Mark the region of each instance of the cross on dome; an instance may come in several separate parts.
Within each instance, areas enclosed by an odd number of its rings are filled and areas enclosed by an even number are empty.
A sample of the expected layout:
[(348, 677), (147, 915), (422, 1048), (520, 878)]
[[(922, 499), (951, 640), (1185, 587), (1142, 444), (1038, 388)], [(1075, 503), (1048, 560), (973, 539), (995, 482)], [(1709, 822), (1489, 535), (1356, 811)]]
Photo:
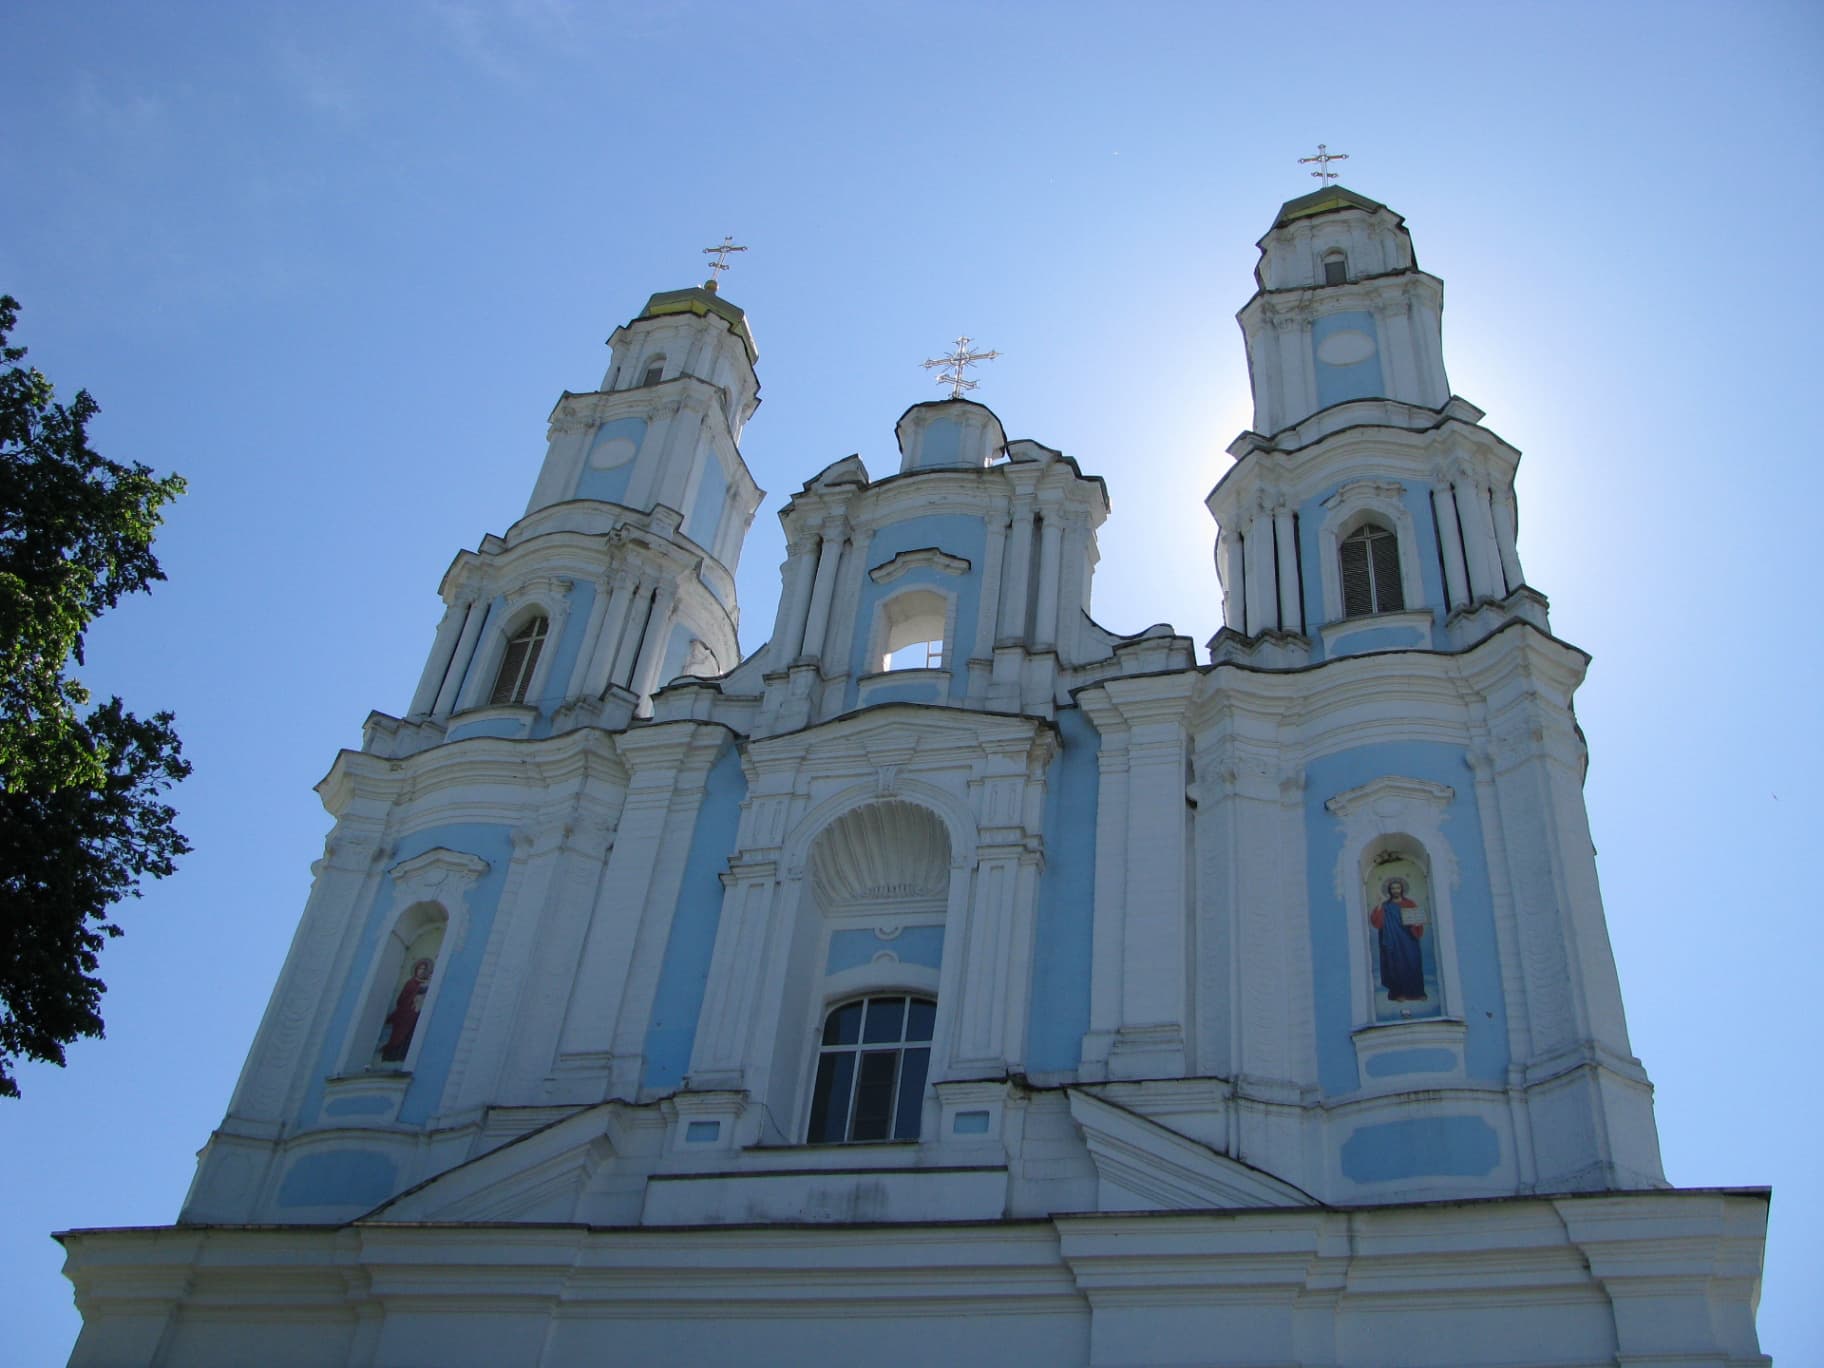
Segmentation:
[(1339, 173), (1328, 171), (1328, 164), (1333, 161), (1348, 159), (1349, 154), (1331, 154), (1327, 152), (1327, 145), (1320, 142), (1316, 156), (1298, 158), (1300, 164), (1318, 163), (1319, 169), (1309, 173), (1312, 177), (1317, 178), (1326, 185), (1331, 181), (1338, 179)]
[(747, 246), (734, 244), (732, 235), (725, 235), (723, 242), (719, 245), (701, 249), (704, 254), (713, 255), (716, 259), (710, 265), (711, 275), (705, 286), (709, 289), (715, 290), (719, 273), (730, 269), (725, 259), (730, 253), (749, 251)]
[(952, 398), (961, 398), (965, 391), (977, 388), (978, 382), (965, 377), (964, 369), (977, 362), (995, 359), (1000, 354), (996, 351), (974, 352), (969, 350), (973, 339), (960, 335), (955, 344), (955, 350), (947, 356), (924, 361), (920, 365), (926, 370), (943, 366), (944, 371), (936, 377), (937, 382), (952, 386)]

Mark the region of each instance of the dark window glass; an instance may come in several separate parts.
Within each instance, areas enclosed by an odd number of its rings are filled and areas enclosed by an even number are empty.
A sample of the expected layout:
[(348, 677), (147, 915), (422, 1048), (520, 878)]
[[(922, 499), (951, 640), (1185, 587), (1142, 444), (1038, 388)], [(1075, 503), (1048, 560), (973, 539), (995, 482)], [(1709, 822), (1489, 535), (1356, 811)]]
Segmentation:
[(852, 1052), (825, 1053), (820, 1057), (814, 1093), (809, 1139), (813, 1142), (840, 1142), (846, 1137), (853, 1068), (855, 1056)]
[(814, 1143), (918, 1138), (936, 1004), (931, 999), (885, 996), (842, 1004), (826, 1017), (814, 1083), (807, 1138)]
[(845, 1005), (833, 1011), (827, 1019), (823, 1039), (824, 1045), (853, 1045), (859, 1040), (864, 1003), (857, 1001)]
[(896, 1115), (893, 1139), (917, 1139), (919, 1132), (922, 1101), (928, 1069), (929, 1048), (908, 1048), (904, 1053), (901, 1064)]
[(1339, 546), (1339, 560), (1344, 616), (1351, 617), (1402, 610), (1404, 605), (1397, 537), (1385, 528), (1370, 523), (1350, 534)]
[(866, 1052), (861, 1055), (861, 1065), (857, 1082), (850, 1138), (854, 1140), (873, 1140), (889, 1138), (895, 1100), (899, 1050)]
[(1324, 260), (1324, 284), (1329, 285), (1338, 285), (1347, 282), (1347, 270), (1346, 261), (1338, 256)]
[(906, 999), (902, 998), (877, 998), (869, 1000), (863, 1038), (867, 1043), (898, 1042), (903, 1038)]
[(524, 703), (548, 630), (548, 620), (540, 614), (527, 622), (507, 644), (490, 698), (490, 704)]
[(657, 384), (662, 380), (664, 364), (662, 360), (648, 364), (641, 382), (642, 387), (649, 387)]

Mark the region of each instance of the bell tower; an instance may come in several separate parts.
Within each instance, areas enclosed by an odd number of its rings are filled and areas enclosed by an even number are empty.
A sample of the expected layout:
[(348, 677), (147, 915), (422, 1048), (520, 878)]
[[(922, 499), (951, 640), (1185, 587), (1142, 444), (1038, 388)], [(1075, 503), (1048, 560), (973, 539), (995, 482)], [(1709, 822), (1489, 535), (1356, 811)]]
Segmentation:
[(374, 714), (367, 727), (367, 748), (394, 756), (473, 735), (537, 737), (581, 725), (616, 726), (648, 713), (651, 693), (678, 675), (721, 676), (739, 661), (734, 570), (761, 494), (738, 449), (739, 434), (758, 404), (757, 351), (743, 311), (721, 297), (713, 280), (703, 286), (654, 294), (639, 315), (611, 335), (611, 362), (598, 391), (563, 394), (550, 418), (547, 451), (524, 516), (507, 531), (456, 557), (440, 588), (448, 607), (405, 720)]

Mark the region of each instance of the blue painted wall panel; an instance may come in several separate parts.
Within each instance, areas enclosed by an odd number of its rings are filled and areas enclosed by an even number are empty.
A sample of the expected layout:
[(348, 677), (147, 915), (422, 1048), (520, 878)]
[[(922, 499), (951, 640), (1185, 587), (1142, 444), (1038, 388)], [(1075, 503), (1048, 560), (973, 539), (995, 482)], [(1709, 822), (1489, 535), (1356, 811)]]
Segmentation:
[(1410, 1119), (1364, 1126), (1354, 1132), (1341, 1148), (1340, 1157), (1343, 1175), (1356, 1182), (1392, 1181), (1435, 1176), (1483, 1176), (1493, 1171), (1500, 1161), (1500, 1139), (1494, 1130), (1478, 1116), (1450, 1116)]
[(645, 1087), (674, 1088), (682, 1085), (692, 1052), (722, 908), (723, 889), (720, 878), (736, 845), (741, 807), (746, 795), (746, 782), (737, 749), (731, 743), (711, 766), (696, 821), (674, 917), (660, 970), (651, 1021), (645, 1039)]
[[(1315, 321), (1312, 332), (1313, 361), (1316, 381), (1318, 407), (1322, 408), (1354, 399), (1378, 397), (1386, 393), (1383, 382), (1376, 324), (1373, 315), (1361, 310), (1327, 315)], [(1328, 364), (1318, 359), (1324, 340), (1342, 332), (1358, 332), (1375, 341), (1375, 351), (1364, 360), (1348, 365)]]
[(1352, 1035), (1349, 935), (1361, 935), (1336, 892), (1335, 872), (1343, 841), (1342, 824), (1324, 805), (1331, 797), (1382, 777), (1400, 775), (1447, 785), (1455, 791), (1441, 828), (1458, 864), (1459, 883), (1452, 889), (1451, 941), (1443, 950), (1456, 958), (1463, 1000), (1447, 1002), (1447, 1015), (1466, 1023), (1465, 1068), (1470, 1080), (1504, 1083), (1508, 1061), (1506, 1008), (1502, 990), (1491, 894), (1473, 778), (1460, 746), (1429, 742), (1388, 742), (1358, 748), (1312, 761), (1306, 773), (1307, 877), (1319, 1083), (1326, 1097), (1352, 1093), (1360, 1086)]
[(840, 930), (831, 935), (825, 972), (833, 974), (871, 963), (883, 953), (892, 955), (902, 963), (935, 969), (940, 968), (945, 928), (935, 925), (905, 928), (898, 936), (883, 941), (871, 928)]
[[(637, 454), (646, 434), (647, 425), (643, 419), (629, 417), (613, 420), (602, 425), (593, 436), (589, 457), (585, 459), (576, 490), (576, 497), (624, 504), (631, 477), (637, 463)], [(626, 442), (632, 444), (633, 452), (614, 466), (603, 469), (594, 464), (595, 454), (614, 444), (624, 451)]]
[(279, 1208), (292, 1208), (327, 1205), (376, 1205), (393, 1194), (398, 1180), (396, 1166), (390, 1156), (373, 1150), (341, 1149), (312, 1153), (299, 1157), (286, 1174), (276, 1198)]
[[(468, 1011), (479, 967), (489, 940), (513, 852), (509, 827), (474, 823), (445, 825), (413, 833), (399, 841), (392, 860), (397, 864), (439, 847), (479, 856), (490, 866), (467, 895), (468, 929), (460, 947), (452, 951), (438, 970), (440, 983), (432, 1013), (418, 1024), (424, 1035), (399, 1115), (401, 1124), (420, 1125), (434, 1112), (447, 1083), (456, 1043)], [(315, 1128), (322, 1107), (325, 1078), (337, 1074), (349, 1048), (349, 1033), (359, 1015), (361, 987), (394, 912), (392, 880), (383, 877), (362, 930), (351, 974), (339, 993), (312, 1078), (296, 1120), (301, 1128)]]
[(1099, 789), (1099, 733), (1079, 708), (1067, 708), (1057, 713), (1062, 745), (1048, 772), (1045, 820), (1046, 864), (1040, 881), (1028, 1039), (1028, 1068), (1037, 1071), (1073, 1071), (1080, 1063), (1082, 1037), (1089, 1027), (1095, 872), (1095, 842)]
[[(844, 705), (848, 710), (857, 707), (859, 696), (858, 677), (878, 670), (878, 662), (868, 660), (870, 634), (880, 600), (909, 587), (929, 588), (956, 598), (954, 639), (946, 643), (946, 667), (952, 675), (952, 696), (962, 698), (967, 690), (967, 655), (973, 646), (980, 609), (982, 565), (987, 537), (982, 519), (966, 515), (936, 514), (915, 517), (878, 529), (869, 546), (869, 570), (886, 563), (903, 552), (933, 547), (970, 562), (971, 570), (960, 577), (930, 568), (914, 569), (884, 587), (863, 576), (849, 664), (850, 679)], [(877, 701), (919, 701), (881, 698)]]

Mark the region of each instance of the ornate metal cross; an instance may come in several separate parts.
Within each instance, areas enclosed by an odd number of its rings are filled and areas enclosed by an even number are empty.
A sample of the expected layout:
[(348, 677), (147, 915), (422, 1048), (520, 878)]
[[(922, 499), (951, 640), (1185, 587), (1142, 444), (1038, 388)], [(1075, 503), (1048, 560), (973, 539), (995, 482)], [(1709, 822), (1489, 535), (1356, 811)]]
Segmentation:
[(731, 253), (748, 251), (748, 247), (744, 245), (734, 245), (732, 235), (725, 235), (723, 242), (718, 246), (703, 248), (702, 253), (715, 256), (716, 260), (710, 264), (711, 275), (710, 280), (711, 285), (718, 279), (719, 273), (727, 270), (726, 256)]
[(1317, 178), (1326, 186), (1330, 181), (1338, 179), (1339, 174), (1328, 171), (1328, 164), (1333, 161), (1348, 159), (1348, 154), (1328, 154), (1326, 145), (1320, 142), (1316, 156), (1298, 158), (1299, 164), (1318, 163), (1319, 169), (1309, 173), (1312, 177)]
[(928, 370), (939, 367), (945, 368), (943, 373), (936, 377), (938, 383), (951, 385), (953, 398), (961, 398), (965, 391), (976, 389), (978, 383), (965, 377), (964, 368), (977, 362), (995, 359), (1000, 354), (996, 351), (974, 352), (969, 350), (972, 339), (961, 335), (955, 342), (955, 351), (947, 356), (924, 361), (921, 367)]

